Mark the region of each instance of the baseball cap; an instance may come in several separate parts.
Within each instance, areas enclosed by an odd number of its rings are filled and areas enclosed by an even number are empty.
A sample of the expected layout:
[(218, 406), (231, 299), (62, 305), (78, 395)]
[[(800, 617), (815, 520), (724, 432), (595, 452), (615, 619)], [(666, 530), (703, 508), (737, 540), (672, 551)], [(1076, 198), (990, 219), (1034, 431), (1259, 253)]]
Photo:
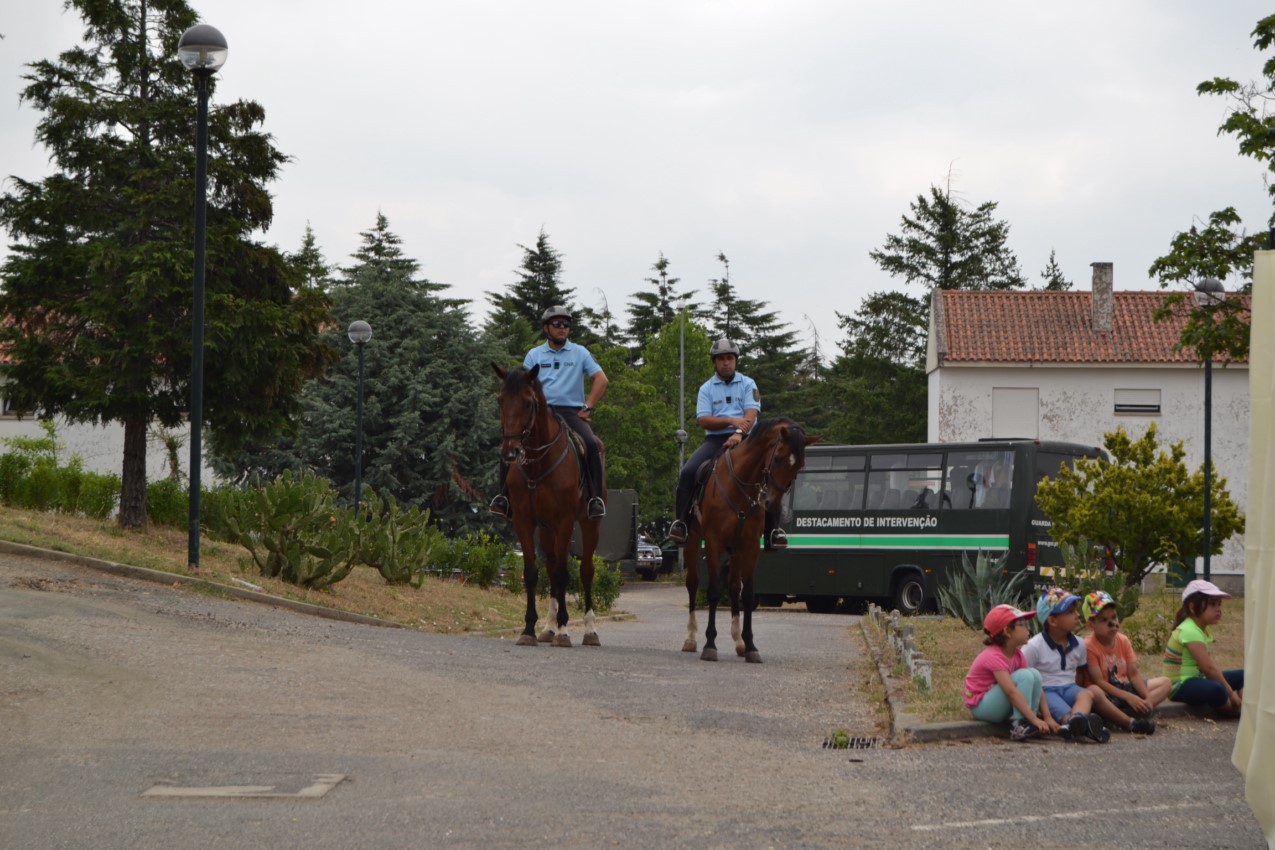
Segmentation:
[(1211, 582), (1201, 579), (1197, 579), (1188, 583), (1183, 590), (1182, 595), (1183, 600), (1196, 593), (1202, 593), (1208, 596), (1223, 598), (1232, 598), (1230, 594), (1226, 593)]
[(992, 608), (983, 621), (983, 629), (988, 635), (993, 636), (1001, 633), (1011, 624), (1017, 620), (1033, 617), (1031, 613), (1022, 611), (1013, 606), (1006, 604), (1001, 604)]
[(1087, 621), (1106, 608), (1116, 604), (1114, 600), (1109, 593), (1101, 590), (1097, 590), (1090, 593), (1085, 596), (1082, 602), (1082, 616)]
[(1055, 586), (1051, 588), (1042, 595), (1036, 607), (1036, 616), (1042, 624), (1046, 622), (1049, 616), (1066, 612), (1073, 605), (1080, 601), (1079, 597), (1066, 591), (1060, 587)]

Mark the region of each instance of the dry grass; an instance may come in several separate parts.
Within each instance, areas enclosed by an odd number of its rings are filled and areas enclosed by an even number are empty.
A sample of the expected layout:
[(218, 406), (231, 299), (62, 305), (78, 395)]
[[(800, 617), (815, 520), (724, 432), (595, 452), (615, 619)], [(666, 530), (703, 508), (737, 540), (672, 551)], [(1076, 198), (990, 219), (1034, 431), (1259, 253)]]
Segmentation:
[[(949, 617), (917, 617), (907, 620), (914, 627), (917, 646), (933, 663), (933, 687), (928, 691), (914, 682), (907, 685), (904, 697), (909, 711), (929, 722), (935, 722), (970, 719), (964, 704), (964, 678), (973, 659), (983, 648), (982, 632), (971, 629), (957, 619)], [(1128, 632), (1147, 631), (1143, 643), (1162, 646), (1167, 640), (1171, 620), (1164, 622), (1165, 611), (1170, 618), (1181, 600), (1176, 590), (1144, 596), (1138, 612), (1122, 627)], [(1223, 620), (1214, 630), (1215, 639), (1212, 654), (1223, 670), (1243, 667), (1243, 601), (1236, 599), (1225, 603)], [(1158, 653), (1139, 651), (1140, 671), (1148, 677), (1161, 675), (1161, 660)], [(893, 671), (897, 676), (903, 674), (899, 664)]]
[(187, 569), (188, 540), (185, 531), (158, 527), (145, 532), (126, 531), (112, 524), (73, 516), (26, 511), (0, 506), (0, 539), (181, 575), (195, 575), (217, 584), (240, 586), (245, 581), (271, 595), (370, 616), (431, 632), (450, 633), (517, 631), (523, 627), (524, 600), (505, 590), (471, 587), (444, 579), (427, 578), (420, 588), (388, 585), (375, 570), (361, 566), (330, 590), (314, 591), (260, 576), (243, 547), (202, 538), (200, 546), (200, 570), (196, 575)]

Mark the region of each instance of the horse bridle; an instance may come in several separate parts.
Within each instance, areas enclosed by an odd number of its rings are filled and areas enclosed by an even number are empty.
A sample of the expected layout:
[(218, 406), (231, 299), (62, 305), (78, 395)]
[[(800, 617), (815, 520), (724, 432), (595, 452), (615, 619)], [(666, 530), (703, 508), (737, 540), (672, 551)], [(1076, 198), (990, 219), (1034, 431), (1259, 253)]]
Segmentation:
[[(560, 424), (558, 435), (542, 446), (527, 447), (526, 442), (536, 421), (540, 401), (536, 394), (532, 393), (528, 407), (530, 412), (523, 430), (518, 434), (501, 433), (502, 441), (517, 441), (517, 452), (514, 461), (527, 483), (528, 489), (534, 491), (535, 487), (552, 473), (565, 459), (570, 449), (569, 444), (565, 443), (566, 424)], [(540, 461), (559, 439), (564, 439), (563, 450), (549, 468), (534, 478), (529, 476), (526, 469), (527, 464)]]
[[(735, 486), (744, 496), (748, 504), (748, 510), (741, 510), (734, 502), (718, 478), (714, 475), (714, 480), (730, 508), (736, 513), (737, 519), (741, 523), (749, 514), (753, 513), (763, 505), (772, 486), (777, 486), (772, 474), (772, 470), (779, 451), (782, 447), (784, 440), (780, 437), (776, 437), (774, 446), (763, 468), (761, 479), (756, 483), (749, 483), (741, 480), (735, 470), (730, 450), (725, 453), (727, 470)], [(756, 495), (750, 498), (750, 491), (756, 488)]]

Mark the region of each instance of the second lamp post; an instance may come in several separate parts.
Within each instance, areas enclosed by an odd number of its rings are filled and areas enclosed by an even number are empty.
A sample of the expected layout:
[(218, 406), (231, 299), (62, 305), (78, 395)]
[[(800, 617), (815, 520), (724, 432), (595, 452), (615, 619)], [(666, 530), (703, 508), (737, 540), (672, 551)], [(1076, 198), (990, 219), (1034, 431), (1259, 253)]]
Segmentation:
[(358, 319), (350, 324), (348, 330), (348, 338), (356, 346), (358, 357), (358, 372), (356, 414), (355, 478), (354, 487), (354, 511), (357, 522), (362, 481), (362, 433), (364, 373), (364, 346), (372, 338), (372, 329), (368, 323)]

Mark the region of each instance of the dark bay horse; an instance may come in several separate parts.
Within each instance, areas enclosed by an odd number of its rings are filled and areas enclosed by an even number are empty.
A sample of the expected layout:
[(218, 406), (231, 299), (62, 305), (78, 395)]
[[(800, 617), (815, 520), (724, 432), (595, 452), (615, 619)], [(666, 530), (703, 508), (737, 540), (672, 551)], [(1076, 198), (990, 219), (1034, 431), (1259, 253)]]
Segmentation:
[(537, 377), (540, 367), (505, 369), (493, 363), (493, 367), (502, 380), (499, 396), (501, 428), (501, 459), (508, 467), (505, 481), (514, 526), (522, 548), (527, 604), (524, 629), (516, 644), (523, 646), (536, 646), (537, 531), (545, 556), (551, 594), (549, 621), (537, 640), (568, 648), (573, 644), (566, 631), (567, 617), (568, 550), (575, 522), (580, 524), (583, 544), (580, 573), (585, 609), (583, 645), (601, 646), (595, 628), (592, 592), (594, 572), (593, 556), (599, 538), (600, 520), (587, 518), (581, 471), (584, 460), (584, 452), (572, 443), (572, 433), (549, 408)]
[(731, 607), (731, 631), (737, 654), (750, 663), (761, 663), (752, 633), (753, 577), (759, 554), (766, 510), (775, 510), (805, 462), (805, 447), (818, 440), (819, 436), (807, 436), (799, 425), (784, 417), (759, 421), (742, 442), (718, 456), (704, 486), (702, 500), (692, 509), (684, 551), (689, 608), (688, 634), (681, 650), (693, 653), (697, 647), (696, 596), (698, 588), (698, 563), (702, 539), (708, 579), (709, 617), (702, 660), (717, 661), (715, 616), (723, 585), (729, 588)]

